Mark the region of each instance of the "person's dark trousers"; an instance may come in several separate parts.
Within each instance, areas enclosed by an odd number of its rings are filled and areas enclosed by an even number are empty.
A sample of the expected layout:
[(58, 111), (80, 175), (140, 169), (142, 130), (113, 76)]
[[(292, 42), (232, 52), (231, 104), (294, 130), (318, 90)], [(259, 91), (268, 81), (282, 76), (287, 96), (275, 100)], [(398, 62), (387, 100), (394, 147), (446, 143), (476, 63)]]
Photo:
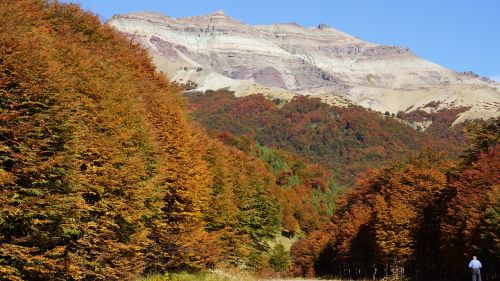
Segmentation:
[(482, 281), (481, 278), (480, 269), (472, 269), (472, 281)]

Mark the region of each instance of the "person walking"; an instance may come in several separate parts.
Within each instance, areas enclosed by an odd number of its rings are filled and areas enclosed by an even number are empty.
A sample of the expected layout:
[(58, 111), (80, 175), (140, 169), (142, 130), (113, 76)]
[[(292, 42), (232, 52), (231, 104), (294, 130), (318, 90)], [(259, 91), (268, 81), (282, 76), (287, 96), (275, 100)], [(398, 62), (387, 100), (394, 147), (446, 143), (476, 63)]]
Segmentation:
[(482, 264), (481, 263), (477, 258), (476, 256), (473, 256), (473, 259), (470, 261), (469, 266), (472, 272), (472, 281), (482, 281), (481, 278), (480, 269), (482, 268)]

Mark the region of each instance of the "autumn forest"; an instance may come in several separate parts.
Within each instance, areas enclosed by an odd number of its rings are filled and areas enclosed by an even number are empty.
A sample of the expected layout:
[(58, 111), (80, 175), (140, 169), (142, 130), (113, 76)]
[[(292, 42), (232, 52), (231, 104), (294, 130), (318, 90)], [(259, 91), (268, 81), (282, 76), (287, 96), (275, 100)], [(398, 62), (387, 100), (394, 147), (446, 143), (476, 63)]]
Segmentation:
[(390, 116), (356, 106), (341, 107), (329, 105), (311, 97), (297, 97), (289, 101), (269, 98), (265, 94), (238, 97), (226, 90), (194, 92), (157, 72), (147, 52), (77, 5), (41, 0), (0, 1), (0, 280), (136, 280), (144, 276), (184, 271), (195, 272), (230, 268), (248, 272), (254, 276), (330, 277), (363, 280), (468, 280), (467, 264), (473, 254), (483, 261), (483, 280), (498, 280), (500, 264), (500, 150), (500, 120), (484, 120), (450, 126), (459, 112), (441, 112), (433, 129), (423, 132), (406, 125), (414, 116)]

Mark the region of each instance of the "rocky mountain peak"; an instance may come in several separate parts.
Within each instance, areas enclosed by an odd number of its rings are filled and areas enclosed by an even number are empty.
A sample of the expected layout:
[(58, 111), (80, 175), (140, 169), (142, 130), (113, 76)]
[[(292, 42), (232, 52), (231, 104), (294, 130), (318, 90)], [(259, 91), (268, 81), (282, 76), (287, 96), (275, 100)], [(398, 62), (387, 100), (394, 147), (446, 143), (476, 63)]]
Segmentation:
[(215, 12), (211, 15), (214, 16), (225, 16), (225, 12), (223, 10), (219, 10)]
[[(486, 118), (498, 116), (500, 111), (500, 84), (468, 74), (461, 74), (418, 57), (405, 47), (381, 45), (368, 42), (320, 23), (316, 28), (307, 28), (296, 24), (248, 25), (228, 16), (221, 10), (209, 15), (189, 17), (176, 19), (154, 13), (138, 13), (113, 17), (108, 23), (123, 33), (128, 34), (149, 50), (159, 68), (173, 79), (183, 83), (191, 80), (199, 86), (198, 90), (229, 88), (239, 95), (262, 93), (289, 98), (298, 94), (321, 96), (325, 101), (336, 103), (340, 100), (346, 101), (383, 112), (397, 113), (418, 110), (426, 111), (454, 108), (464, 108), (457, 122), (472, 118)], [(429, 109), (427, 104), (439, 104)]]
[(327, 29), (332, 28), (328, 25), (323, 23), (320, 23), (317, 28), (320, 29)]

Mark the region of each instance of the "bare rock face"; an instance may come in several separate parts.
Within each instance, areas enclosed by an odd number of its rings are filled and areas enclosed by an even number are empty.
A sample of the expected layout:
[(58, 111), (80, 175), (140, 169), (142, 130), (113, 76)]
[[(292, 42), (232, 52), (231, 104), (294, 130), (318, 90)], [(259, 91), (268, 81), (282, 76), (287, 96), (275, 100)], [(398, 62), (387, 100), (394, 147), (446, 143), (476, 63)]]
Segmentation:
[(500, 102), (500, 84), (468, 73), (458, 73), (417, 57), (408, 48), (375, 44), (366, 42), (322, 24), (315, 28), (306, 28), (294, 23), (285, 24), (250, 26), (227, 16), (222, 10), (209, 15), (177, 19), (154, 13), (137, 13), (114, 16), (108, 23), (149, 50), (156, 65), (172, 79), (182, 82), (194, 81), (199, 85), (199, 90), (229, 88), (239, 96), (258, 92), (281, 97), (290, 97), (297, 94), (317, 95), (326, 101), (343, 104), (354, 103), (383, 112), (395, 113), (421, 109), (432, 101), (440, 105), (432, 110), (444, 108), (467, 107), (467, 111), (461, 114), (456, 123), (473, 118), (486, 118), (499, 116)]

